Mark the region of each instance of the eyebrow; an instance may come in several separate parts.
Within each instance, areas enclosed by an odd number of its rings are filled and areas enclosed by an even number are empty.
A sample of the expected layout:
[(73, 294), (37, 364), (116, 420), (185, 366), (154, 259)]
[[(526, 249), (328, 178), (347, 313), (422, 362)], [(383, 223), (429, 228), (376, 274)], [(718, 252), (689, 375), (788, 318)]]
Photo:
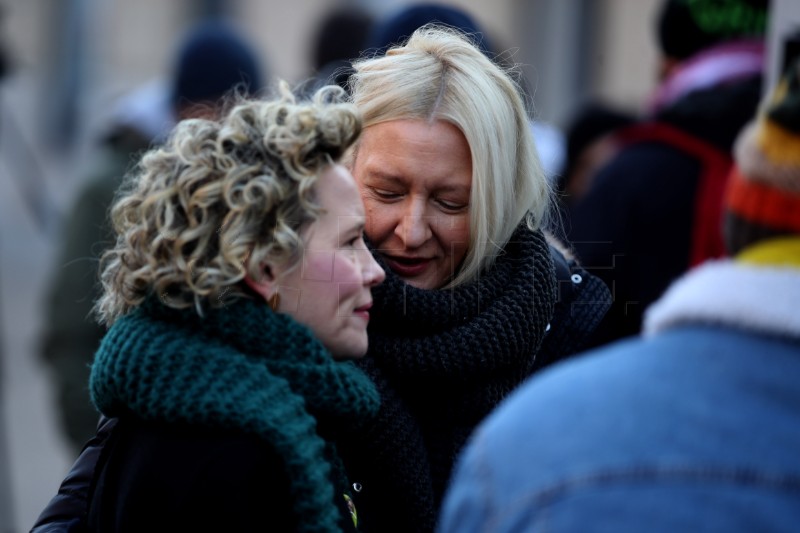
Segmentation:
[[(369, 171), (369, 178), (374, 178), (395, 184), (405, 185), (409, 180), (399, 176), (385, 173), (385, 172), (379, 170)], [(435, 187), (433, 192), (451, 192), (460, 193), (462, 192), (468, 194), (471, 192), (471, 186), (455, 185), (446, 184), (446, 185)]]
[(368, 171), (368, 177), (395, 183), (405, 184), (406, 180), (405, 179), (397, 175), (385, 173), (384, 171), (378, 170)]

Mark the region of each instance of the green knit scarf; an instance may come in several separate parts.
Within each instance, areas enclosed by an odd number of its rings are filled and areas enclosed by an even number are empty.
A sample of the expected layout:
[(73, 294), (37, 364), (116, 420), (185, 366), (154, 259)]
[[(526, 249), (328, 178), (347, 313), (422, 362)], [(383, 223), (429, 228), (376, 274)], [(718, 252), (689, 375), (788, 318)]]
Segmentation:
[(183, 423), (223, 429), (235, 428), (256, 435), (267, 441), (285, 461), (295, 513), (302, 532), (338, 531), (340, 516), (331, 477), (340, 464), (331, 441), (337, 432), (355, 430), (376, 414), (379, 404), (379, 396), (371, 381), (350, 362), (335, 362), (311, 332), (287, 316), (273, 313), (263, 302), (243, 299), (222, 308), (206, 311), (202, 317), (192, 310), (177, 310), (164, 306), (154, 297), (114, 324), (103, 339), (93, 364), (90, 386), (93, 402), (106, 416), (116, 416), (128, 410), (144, 420)]

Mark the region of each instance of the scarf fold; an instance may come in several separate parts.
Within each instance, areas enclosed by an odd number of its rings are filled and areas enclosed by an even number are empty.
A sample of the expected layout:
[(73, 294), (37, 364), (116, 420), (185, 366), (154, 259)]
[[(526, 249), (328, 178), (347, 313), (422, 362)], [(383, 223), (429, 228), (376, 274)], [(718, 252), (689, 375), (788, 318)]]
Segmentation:
[(221, 429), (235, 429), (264, 438), (284, 460), (296, 515), (302, 531), (338, 531), (340, 516), (331, 479), (334, 471), (338, 471), (337, 456), (329, 434), (354, 430), (377, 412), (379, 401), (377, 392), (370, 380), (352, 363), (335, 361), (307, 329), (286, 316), (273, 313), (262, 303), (244, 299), (222, 308), (209, 310), (201, 318), (192, 310), (177, 310), (164, 306), (155, 297), (114, 324), (103, 340), (95, 358), (90, 383), (92, 398), (99, 410), (110, 417), (128, 411), (145, 420), (188, 424)]

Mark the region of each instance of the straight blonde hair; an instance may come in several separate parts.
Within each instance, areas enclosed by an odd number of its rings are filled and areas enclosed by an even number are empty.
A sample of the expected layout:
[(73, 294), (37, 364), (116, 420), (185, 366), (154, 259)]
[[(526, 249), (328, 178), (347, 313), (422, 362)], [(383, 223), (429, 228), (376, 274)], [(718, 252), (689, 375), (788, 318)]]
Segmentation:
[(455, 29), (428, 24), (415, 31), (403, 46), (392, 48), (383, 56), (359, 60), (354, 63), (354, 73), (350, 79), (350, 88), (353, 101), (361, 113), (364, 129), (379, 123), (403, 119), (444, 120), (459, 128), (469, 144), (472, 160), (472, 185), (470, 201), (470, 248), (455, 278), (445, 287), (454, 287), (473, 280), (490, 267), (517, 227), (525, 220), (532, 231), (542, 228), (548, 215), (552, 192), (540, 164), (521, 90), (508, 69), (502, 68), (484, 55), (469, 37)]

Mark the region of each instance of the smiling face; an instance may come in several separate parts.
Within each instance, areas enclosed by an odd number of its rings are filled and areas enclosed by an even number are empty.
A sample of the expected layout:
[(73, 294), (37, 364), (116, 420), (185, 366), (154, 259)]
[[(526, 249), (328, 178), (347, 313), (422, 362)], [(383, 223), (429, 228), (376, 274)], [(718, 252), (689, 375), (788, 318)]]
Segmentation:
[(323, 210), (322, 214), (302, 232), (304, 243), (303, 256), (300, 263), (290, 268), (271, 267), (272, 280), (256, 283), (248, 280), (249, 284), (267, 300), (277, 290), (280, 296), (278, 312), (285, 313), (311, 329), (314, 334), (337, 359), (356, 358), (365, 355), (368, 346), (367, 327), (372, 299), (370, 289), (384, 280), (385, 274), (366, 247), (363, 238), (365, 217), (363, 207), (356, 184), (347, 169), (340, 165), (332, 165), (325, 170), (315, 186), (316, 200)]
[(469, 221), (472, 168), (470, 148), (460, 129), (440, 119), (430, 123), (423, 120), (395, 120), (370, 126), (363, 131), (353, 166), (353, 173), (357, 180), (366, 211), (366, 234), (393, 271), (412, 286), (424, 289), (437, 289), (448, 283), (460, 266), (469, 248), (470, 230)]

